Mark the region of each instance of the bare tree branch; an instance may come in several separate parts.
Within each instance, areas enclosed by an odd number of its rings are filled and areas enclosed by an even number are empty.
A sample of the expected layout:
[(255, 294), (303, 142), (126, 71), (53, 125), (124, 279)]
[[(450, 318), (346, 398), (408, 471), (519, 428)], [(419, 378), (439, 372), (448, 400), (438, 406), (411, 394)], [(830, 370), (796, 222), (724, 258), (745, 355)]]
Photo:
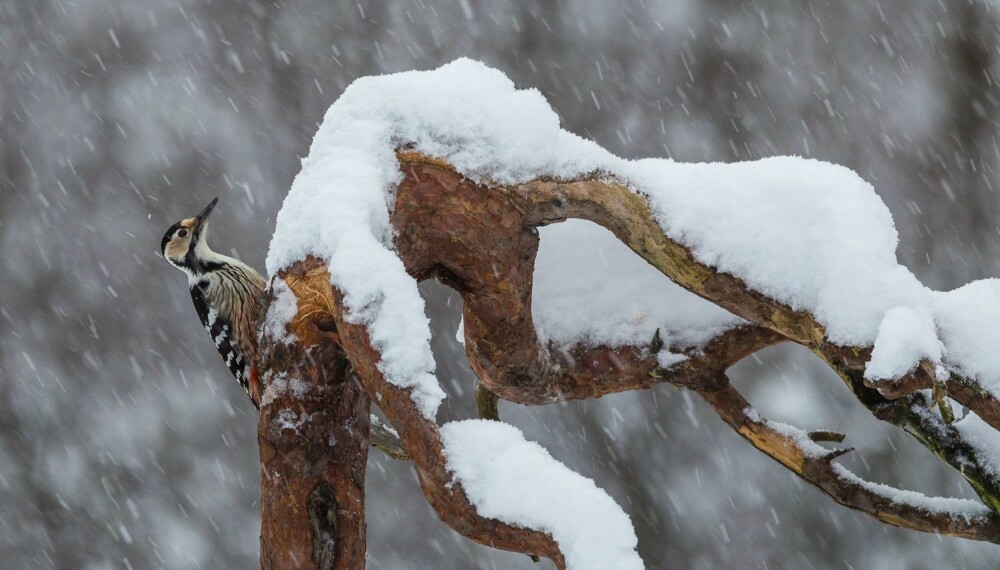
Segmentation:
[(943, 510), (930, 510), (916, 502), (895, 501), (885, 492), (878, 493), (850, 476), (846, 470), (832, 461), (850, 449), (835, 450), (822, 454), (804, 447), (810, 434), (801, 431), (797, 434), (788, 429), (779, 429), (765, 419), (727, 382), (720, 382), (716, 387), (702, 390), (694, 388), (732, 428), (753, 445), (844, 506), (863, 512), (883, 522), (905, 528), (1000, 543), (1000, 515), (989, 511), (973, 514), (966, 512)]

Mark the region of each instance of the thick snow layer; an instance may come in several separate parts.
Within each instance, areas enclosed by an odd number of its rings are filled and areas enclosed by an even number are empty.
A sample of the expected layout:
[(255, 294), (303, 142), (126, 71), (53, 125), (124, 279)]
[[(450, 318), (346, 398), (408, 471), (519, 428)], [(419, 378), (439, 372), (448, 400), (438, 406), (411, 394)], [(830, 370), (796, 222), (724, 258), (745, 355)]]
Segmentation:
[(445, 424), (441, 429), (449, 470), (461, 484), (479, 514), (516, 526), (541, 531), (551, 535), (564, 555), (569, 569), (625, 570), (644, 568), (636, 550), (637, 539), (630, 520), (618, 504), (592, 481), (572, 471), (554, 459), (537, 443), (526, 441), (518, 428), (500, 422), (485, 420), (467, 420)]
[(967, 520), (975, 517), (988, 515), (992, 512), (982, 503), (971, 500), (958, 498), (930, 497), (915, 491), (903, 490), (886, 485), (863, 480), (839, 463), (834, 463), (833, 468), (842, 479), (859, 485), (870, 492), (883, 497), (899, 505), (915, 507), (930, 513), (950, 513), (956, 516)]
[[(382, 357), (380, 365), (390, 382), (411, 388), (425, 413), (433, 416), (443, 396), (435, 379), (428, 324), (417, 289), (394, 252), (388, 215), (399, 174), (394, 150), (405, 144), (448, 161), (468, 177), (516, 184), (542, 175), (565, 179), (600, 170), (647, 197), (665, 234), (689, 247), (697, 260), (742, 279), (748, 286), (790, 306), (813, 313), (834, 343), (875, 346), (871, 377), (895, 377), (914, 367), (921, 358), (940, 358), (942, 372), (960, 370), (1000, 396), (1000, 333), (1000, 285), (995, 281), (977, 282), (947, 294), (927, 290), (895, 257), (898, 237), (888, 210), (868, 183), (844, 167), (798, 157), (777, 157), (742, 163), (687, 164), (662, 159), (624, 160), (560, 128), (559, 119), (537, 89), (518, 90), (501, 72), (462, 58), (435, 70), (363, 78), (354, 82), (328, 111), (278, 216), (266, 264), (271, 274), (311, 253), (329, 262), (333, 284), (344, 291), (351, 320), (366, 325)], [(545, 338), (562, 342), (643, 343), (658, 326), (671, 345), (699, 344), (737, 320), (667, 286), (586, 226), (567, 224), (543, 230), (535, 315)], [(579, 262), (566, 261), (576, 253), (595, 254)]]
[(934, 363), (940, 363), (942, 359), (943, 346), (936, 333), (934, 322), (930, 315), (915, 310), (908, 307), (897, 307), (887, 311), (880, 326), (876, 344), (865, 372), (865, 377), (870, 380), (898, 378), (910, 372), (920, 360), (927, 359)]
[(920, 294), (923, 289), (910, 272), (896, 263), (897, 236), (889, 211), (867, 183), (847, 168), (813, 160), (791, 157), (775, 157), (752, 162), (729, 164), (682, 164), (661, 160), (642, 160), (623, 169), (628, 179), (648, 194), (666, 234), (690, 247), (701, 262), (738, 276), (754, 288), (797, 309), (809, 310), (826, 326), (829, 340), (845, 344), (865, 344), (873, 341), (884, 311)]
[(935, 319), (940, 337), (944, 341), (946, 349), (945, 362), (963, 374), (976, 380), (994, 395), (1000, 397), (1000, 329), (1000, 279), (987, 279), (974, 282), (944, 294), (938, 294), (935, 300)]
[(382, 357), (378, 367), (388, 380), (401, 387), (413, 389), (412, 396), (426, 416), (433, 417), (445, 395), (433, 374), (435, 363), (429, 348), (430, 338), (429, 322), (424, 312), (424, 302), (417, 289), (415, 281), (408, 276), (401, 260), (370, 234), (347, 234), (330, 260), (331, 279), (344, 293), (344, 303), (350, 308), (349, 321), (366, 323), (370, 339)]

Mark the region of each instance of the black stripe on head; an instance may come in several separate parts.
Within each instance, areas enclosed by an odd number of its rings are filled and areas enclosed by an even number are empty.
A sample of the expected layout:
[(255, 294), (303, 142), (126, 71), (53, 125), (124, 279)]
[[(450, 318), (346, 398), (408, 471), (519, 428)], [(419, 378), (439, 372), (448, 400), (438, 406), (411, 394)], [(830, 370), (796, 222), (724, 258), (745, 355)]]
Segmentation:
[(173, 236), (176, 231), (182, 227), (181, 222), (177, 222), (171, 226), (163, 237), (161, 241), (161, 255), (165, 255), (165, 249), (167, 245)]
[(184, 265), (196, 273), (203, 273), (200, 263), (195, 252), (196, 247), (200, 237), (198, 232), (193, 232), (192, 231), (188, 249), (185, 256), (183, 264)]

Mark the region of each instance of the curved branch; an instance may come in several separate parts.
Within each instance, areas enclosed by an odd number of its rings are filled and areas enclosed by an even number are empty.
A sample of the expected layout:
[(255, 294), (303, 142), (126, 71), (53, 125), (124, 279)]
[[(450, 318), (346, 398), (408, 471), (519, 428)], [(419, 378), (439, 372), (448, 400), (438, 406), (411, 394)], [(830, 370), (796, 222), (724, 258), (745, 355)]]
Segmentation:
[(728, 366), (752, 352), (785, 339), (782, 335), (762, 327), (743, 327), (729, 331), (703, 349), (687, 351), (688, 361), (667, 371), (657, 369), (656, 353), (647, 346), (595, 347), (573, 347), (565, 350), (553, 345), (545, 346), (538, 340), (531, 315), (531, 296), (538, 237), (522, 203), (518, 205), (502, 190), (487, 190), (460, 176), (441, 162), (411, 153), (400, 153), (404, 178), (399, 187), (392, 222), (398, 233), (395, 243), (409, 273), (418, 279), (436, 277), (463, 295), (466, 354), (477, 377), (491, 391), (503, 399), (524, 404), (542, 404), (603, 396), (611, 393), (648, 388), (681, 376), (699, 377)]
[[(390, 216), (396, 249), (409, 274), (418, 280), (434, 276), (463, 294), (467, 357), (479, 380), (481, 412), (495, 415), (494, 395), (519, 403), (538, 404), (593, 397), (668, 383), (696, 390), (741, 436), (840, 503), (896, 526), (1000, 543), (1000, 481), (959, 431), (931, 411), (918, 388), (933, 385), (933, 371), (923, 366), (901, 385), (867, 384), (862, 375), (872, 347), (844, 347), (827, 342), (823, 328), (810, 314), (792, 309), (749, 288), (742, 280), (699, 263), (688, 249), (664, 235), (644, 198), (617, 181), (594, 176), (572, 181), (538, 180), (515, 186), (483, 186), (466, 179), (440, 160), (405, 151), (397, 153), (403, 175)], [(702, 347), (683, 351), (684, 360), (669, 368), (658, 367), (659, 335), (643, 346), (558, 346), (539, 342), (530, 308), (538, 240), (537, 227), (569, 218), (583, 218), (605, 227), (650, 264), (683, 287), (745, 319), (747, 324), (723, 332)], [(327, 401), (348, 437), (368, 437), (367, 396), (376, 400), (391, 423), (399, 428), (402, 446), (414, 465), (427, 500), (447, 525), (482, 544), (552, 559), (560, 569), (566, 567), (563, 555), (550, 535), (479, 516), (459, 482), (449, 473), (439, 427), (420, 412), (409, 391), (389, 383), (378, 370), (379, 356), (364, 325), (346, 321), (341, 292), (332, 287), (324, 262), (308, 257), (283, 273), (300, 304), (291, 326), (299, 341), (288, 349), (273, 345), (263, 352), (279, 361), (261, 369), (298, 375), (320, 388), (332, 381), (346, 396)], [(726, 379), (723, 371), (747, 355), (787, 339), (806, 346), (836, 371), (855, 396), (875, 417), (903, 428), (967, 479), (989, 509), (969, 515), (935, 505), (933, 510), (856, 478), (832, 460), (846, 450), (824, 451), (804, 432), (793, 433), (759, 417)], [(332, 549), (350, 546), (339, 541), (323, 547), (322, 514), (343, 500), (316, 485), (304, 504), (301, 491), (291, 492), (273, 505), (309, 512), (314, 560), (330, 560)], [(283, 409), (302, 402), (271, 402), (262, 410), (261, 441), (265, 486), (287, 474), (275, 459), (283, 450), (282, 429), (274, 429)], [(992, 426), (1000, 427), (1000, 403), (970, 380), (954, 376), (942, 385), (949, 395), (976, 411)], [(358, 479), (337, 483), (347, 489), (363, 485), (363, 468)], [(840, 434), (813, 433), (815, 441), (837, 439)], [(311, 434), (302, 453), (315, 460)], [(361, 452), (343, 463), (356, 471)], [(342, 464), (329, 473), (348, 473)], [(301, 544), (292, 556), (306, 555)]]
[[(1000, 401), (974, 381), (957, 374), (950, 374), (948, 378), (938, 384), (945, 391), (946, 395), (973, 411), (988, 424), (1000, 430)], [(934, 372), (926, 361), (911, 373), (897, 380), (866, 381), (866, 385), (876, 389), (887, 398), (894, 399), (908, 396), (917, 391), (931, 389), (935, 386)]]
[(551, 559), (560, 569), (565, 568), (564, 558), (551, 536), (534, 530), (517, 527), (478, 515), (462, 487), (447, 471), (444, 450), (437, 424), (424, 417), (412, 398), (409, 389), (402, 389), (388, 382), (378, 368), (379, 356), (372, 344), (364, 325), (349, 323), (344, 319), (342, 294), (331, 285), (329, 275), (323, 262), (310, 258), (293, 266), (294, 270), (319, 275), (315, 282), (332, 301), (329, 311), (337, 332), (337, 341), (343, 348), (356, 375), (390, 422), (399, 429), (400, 438), (416, 470), (426, 498), (442, 520), (458, 532), (471, 539), (486, 545)]
[[(719, 272), (697, 261), (687, 248), (665, 236), (644, 198), (619, 182), (595, 176), (571, 181), (537, 180), (519, 185), (484, 188), (461, 176), (447, 163), (408, 150), (397, 153), (404, 176), (392, 222), (401, 233), (396, 241), (411, 273), (424, 277), (434, 275), (461, 291), (473, 292), (472, 317), (479, 316), (485, 327), (495, 326), (500, 317), (515, 313), (518, 317), (501, 332), (483, 335), (470, 334), (470, 338), (483, 338), (488, 347), (501, 348), (504, 333), (520, 335), (530, 320), (530, 286), (537, 241), (536, 233), (525, 230), (572, 218), (591, 220), (612, 232), (628, 247), (679, 285), (755, 324), (772, 330), (787, 339), (812, 348), (827, 362), (847, 370), (862, 371), (871, 357), (871, 347), (842, 347), (826, 341), (824, 328), (807, 312), (794, 310), (748, 287), (739, 277)], [(1000, 402), (969, 379), (954, 375), (947, 383), (949, 395), (974, 411), (989, 424), (1000, 431)], [(931, 387), (934, 378), (921, 366), (904, 392)], [(512, 288), (502, 299), (480, 297), (501, 286)], [(506, 262), (513, 275), (490, 277), (499, 262)], [(447, 218), (430, 229), (417, 223), (443, 214)], [(544, 361), (544, 355), (528, 353), (528, 362)], [(599, 348), (594, 356), (600, 360), (607, 355)], [(479, 347), (471, 346), (468, 354), (474, 358)], [(890, 399), (903, 395), (886, 393)], [(571, 391), (561, 396), (572, 398)]]
[[(684, 288), (757, 325), (771, 329), (787, 339), (811, 348), (835, 369), (862, 373), (871, 358), (871, 347), (847, 347), (833, 344), (826, 340), (824, 328), (807, 312), (797, 311), (750, 288), (738, 277), (717, 271), (697, 261), (686, 247), (667, 237), (656, 221), (645, 199), (618, 182), (595, 177), (576, 181), (552, 181), (540, 180), (521, 185), (495, 189), (511, 196), (525, 214), (527, 222), (536, 226), (569, 218), (587, 219), (606, 228), (641, 257)], [(945, 384), (949, 395), (972, 410), (991, 426), (1000, 431), (1000, 401), (969, 379), (953, 374)], [(934, 382), (933, 369), (921, 366), (912, 374), (903, 391), (886, 397), (894, 398), (917, 389), (930, 388)]]
[(992, 542), (1000, 544), (1000, 515), (990, 511), (986, 506), (968, 501), (948, 501), (969, 506), (973, 512), (952, 510), (947, 502), (931, 499), (910, 499), (915, 493), (893, 491), (886, 487), (863, 482), (832, 460), (850, 450), (825, 450), (816, 444), (807, 432), (770, 422), (760, 416), (733, 386), (724, 380), (712, 389), (695, 389), (713, 408), (723, 420), (755, 447), (783, 465), (842, 505), (867, 514), (883, 522), (904, 528)]
[[(953, 427), (935, 418), (914, 394), (891, 400), (866, 384), (862, 375), (872, 347), (844, 347), (826, 341), (824, 329), (809, 313), (794, 310), (748, 287), (742, 280), (698, 262), (687, 248), (667, 237), (657, 223), (646, 200), (620, 182), (595, 175), (578, 180), (537, 180), (514, 186), (482, 186), (458, 174), (450, 164), (412, 152), (399, 151), (402, 178), (390, 220), (397, 231), (395, 245), (410, 274), (418, 278), (437, 277), (462, 293), (465, 304), (466, 351), (474, 372), (488, 388), (502, 398), (525, 403), (544, 403), (576, 398), (596, 397), (618, 391), (649, 387), (657, 382), (654, 360), (648, 347), (576, 347), (564, 352), (540, 344), (530, 316), (532, 275), (538, 244), (536, 227), (569, 218), (583, 218), (605, 227), (641, 257), (679, 285), (776, 335), (775, 339), (760, 339), (763, 347), (785, 338), (808, 347), (838, 373), (855, 396), (874, 416), (904, 429), (967, 479), (986, 504), (1000, 513), (1000, 480)], [(995, 428), (1000, 428), (1000, 405), (971, 381), (950, 381), (948, 390)], [(928, 374), (923, 367), (916, 374)]]

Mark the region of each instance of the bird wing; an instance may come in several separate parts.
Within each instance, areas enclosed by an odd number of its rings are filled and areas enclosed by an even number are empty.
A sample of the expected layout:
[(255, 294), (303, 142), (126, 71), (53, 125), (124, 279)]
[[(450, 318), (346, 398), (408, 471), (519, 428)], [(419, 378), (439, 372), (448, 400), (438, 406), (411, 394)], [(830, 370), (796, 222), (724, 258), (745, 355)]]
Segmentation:
[(250, 372), (248, 364), (232, 342), (232, 325), (209, 305), (203, 284), (196, 283), (191, 286), (190, 291), (197, 313), (202, 324), (211, 337), (223, 359), (233, 375), (248, 394), (253, 401), (253, 396), (250, 392)]

